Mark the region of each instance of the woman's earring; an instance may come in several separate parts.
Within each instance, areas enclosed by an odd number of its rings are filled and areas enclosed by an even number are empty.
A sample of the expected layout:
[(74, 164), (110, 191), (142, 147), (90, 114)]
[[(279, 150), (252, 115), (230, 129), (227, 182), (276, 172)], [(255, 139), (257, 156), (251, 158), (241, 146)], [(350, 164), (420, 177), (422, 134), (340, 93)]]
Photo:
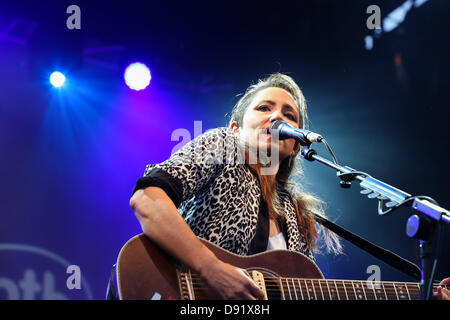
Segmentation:
[(291, 152), (289, 156), (288, 165), (288, 167), (291, 167), (292, 165), (293, 156), (293, 152)]

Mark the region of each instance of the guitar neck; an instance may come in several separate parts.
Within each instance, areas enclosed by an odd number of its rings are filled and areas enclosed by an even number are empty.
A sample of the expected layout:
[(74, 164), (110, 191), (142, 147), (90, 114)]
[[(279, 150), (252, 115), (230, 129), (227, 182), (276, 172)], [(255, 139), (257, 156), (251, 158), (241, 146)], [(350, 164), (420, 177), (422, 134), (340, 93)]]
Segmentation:
[(420, 296), (420, 287), (419, 283), (390, 282), (374, 282), (368, 281), (346, 280), (312, 279), (290, 278), (280, 278), (280, 287), (286, 300), (418, 300)]

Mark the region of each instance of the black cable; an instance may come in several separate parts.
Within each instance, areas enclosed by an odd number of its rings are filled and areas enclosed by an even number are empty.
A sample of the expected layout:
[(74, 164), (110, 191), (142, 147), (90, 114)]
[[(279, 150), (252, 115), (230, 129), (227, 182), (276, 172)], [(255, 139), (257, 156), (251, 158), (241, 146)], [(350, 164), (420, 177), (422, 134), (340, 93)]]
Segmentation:
[(383, 200), (380, 200), (380, 204), (378, 210), (379, 215), (384, 215), (388, 213), (389, 213), (395, 209), (399, 208), (408, 204), (411, 202), (412, 202), (417, 199), (422, 200), (426, 200), (433, 203), (433, 204), (438, 205), (437, 201), (430, 197), (426, 196), (418, 195), (420, 196), (412, 196), (407, 198), (399, 204), (385, 211), (382, 211), (382, 206)]
[(429, 286), (426, 290), (426, 296), (429, 300), (432, 296), (433, 285), (433, 281), (437, 267), (439, 254), (440, 244), (442, 237), (441, 232), (442, 234), (442, 225), (441, 223), (437, 223), (436, 238), (435, 240), (433, 254), (434, 254), (433, 259), (433, 264), (432, 269), (430, 275), (430, 281)]
[(335, 164), (338, 165), (338, 162), (336, 157), (334, 153), (329, 145), (326, 140), (322, 138), (321, 142), (323, 142), (327, 148), (331, 155), (333, 159)]

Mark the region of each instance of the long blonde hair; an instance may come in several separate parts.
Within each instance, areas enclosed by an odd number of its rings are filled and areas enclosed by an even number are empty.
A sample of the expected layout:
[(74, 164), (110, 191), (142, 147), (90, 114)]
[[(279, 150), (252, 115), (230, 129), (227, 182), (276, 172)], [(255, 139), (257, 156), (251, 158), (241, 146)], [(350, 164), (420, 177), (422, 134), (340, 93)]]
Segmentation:
[[(271, 179), (266, 175), (260, 175), (260, 165), (248, 165), (252, 170), (257, 173), (261, 186), (263, 197), (267, 203), (270, 217), (275, 219), (279, 218), (283, 219), (283, 215), (277, 190), (287, 190), (292, 197), (297, 216), (298, 225), (305, 238), (308, 247), (311, 251), (320, 252), (320, 248), (324, 246), (327, 252), (331, 252), (337, 254), (342, 253), (342, 246), (338, 237), (327, 229), (320, 226), (315, 222), (315, 215), (326, 217), (324, 203), (321, 199), (308, 192), (302, 187), (303, 173), (301, 163), (296, 155), (292, 155), (283, 160), (276, 175), (275, 180)], [(236, 123), (238, 127), (242, 126), (243, 117), (257, 92), (263, 89), (271, 87), (275, 87), (283, 89), (290, 93), (299, 108), (300, 117), (299, 122), (299, 127), (305, 130), (308, 126), (307, 107), (305, 98), (300, 88), (290, 76), (278, 72), (267, 77), (248, 87), (246, 91), (233, 108), (230, 119), (229, 124)], [(324, 245), (318, 245), (319, 239), (324, 240)]]

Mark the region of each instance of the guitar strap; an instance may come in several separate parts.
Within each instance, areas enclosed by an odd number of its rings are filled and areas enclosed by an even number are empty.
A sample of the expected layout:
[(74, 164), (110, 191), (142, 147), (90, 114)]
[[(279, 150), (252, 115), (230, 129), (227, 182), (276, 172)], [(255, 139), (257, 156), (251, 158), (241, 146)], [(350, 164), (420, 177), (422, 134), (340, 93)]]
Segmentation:
[(315, 215), (316, 221), (339, 236), (345, 239), (366, 252), (404, 273), (420, 281), (421, 279), (421, 270), (418, 266), (390, 251), (380, 247), (357, 235), (347, 230), (325, 218), (317, 215)]

